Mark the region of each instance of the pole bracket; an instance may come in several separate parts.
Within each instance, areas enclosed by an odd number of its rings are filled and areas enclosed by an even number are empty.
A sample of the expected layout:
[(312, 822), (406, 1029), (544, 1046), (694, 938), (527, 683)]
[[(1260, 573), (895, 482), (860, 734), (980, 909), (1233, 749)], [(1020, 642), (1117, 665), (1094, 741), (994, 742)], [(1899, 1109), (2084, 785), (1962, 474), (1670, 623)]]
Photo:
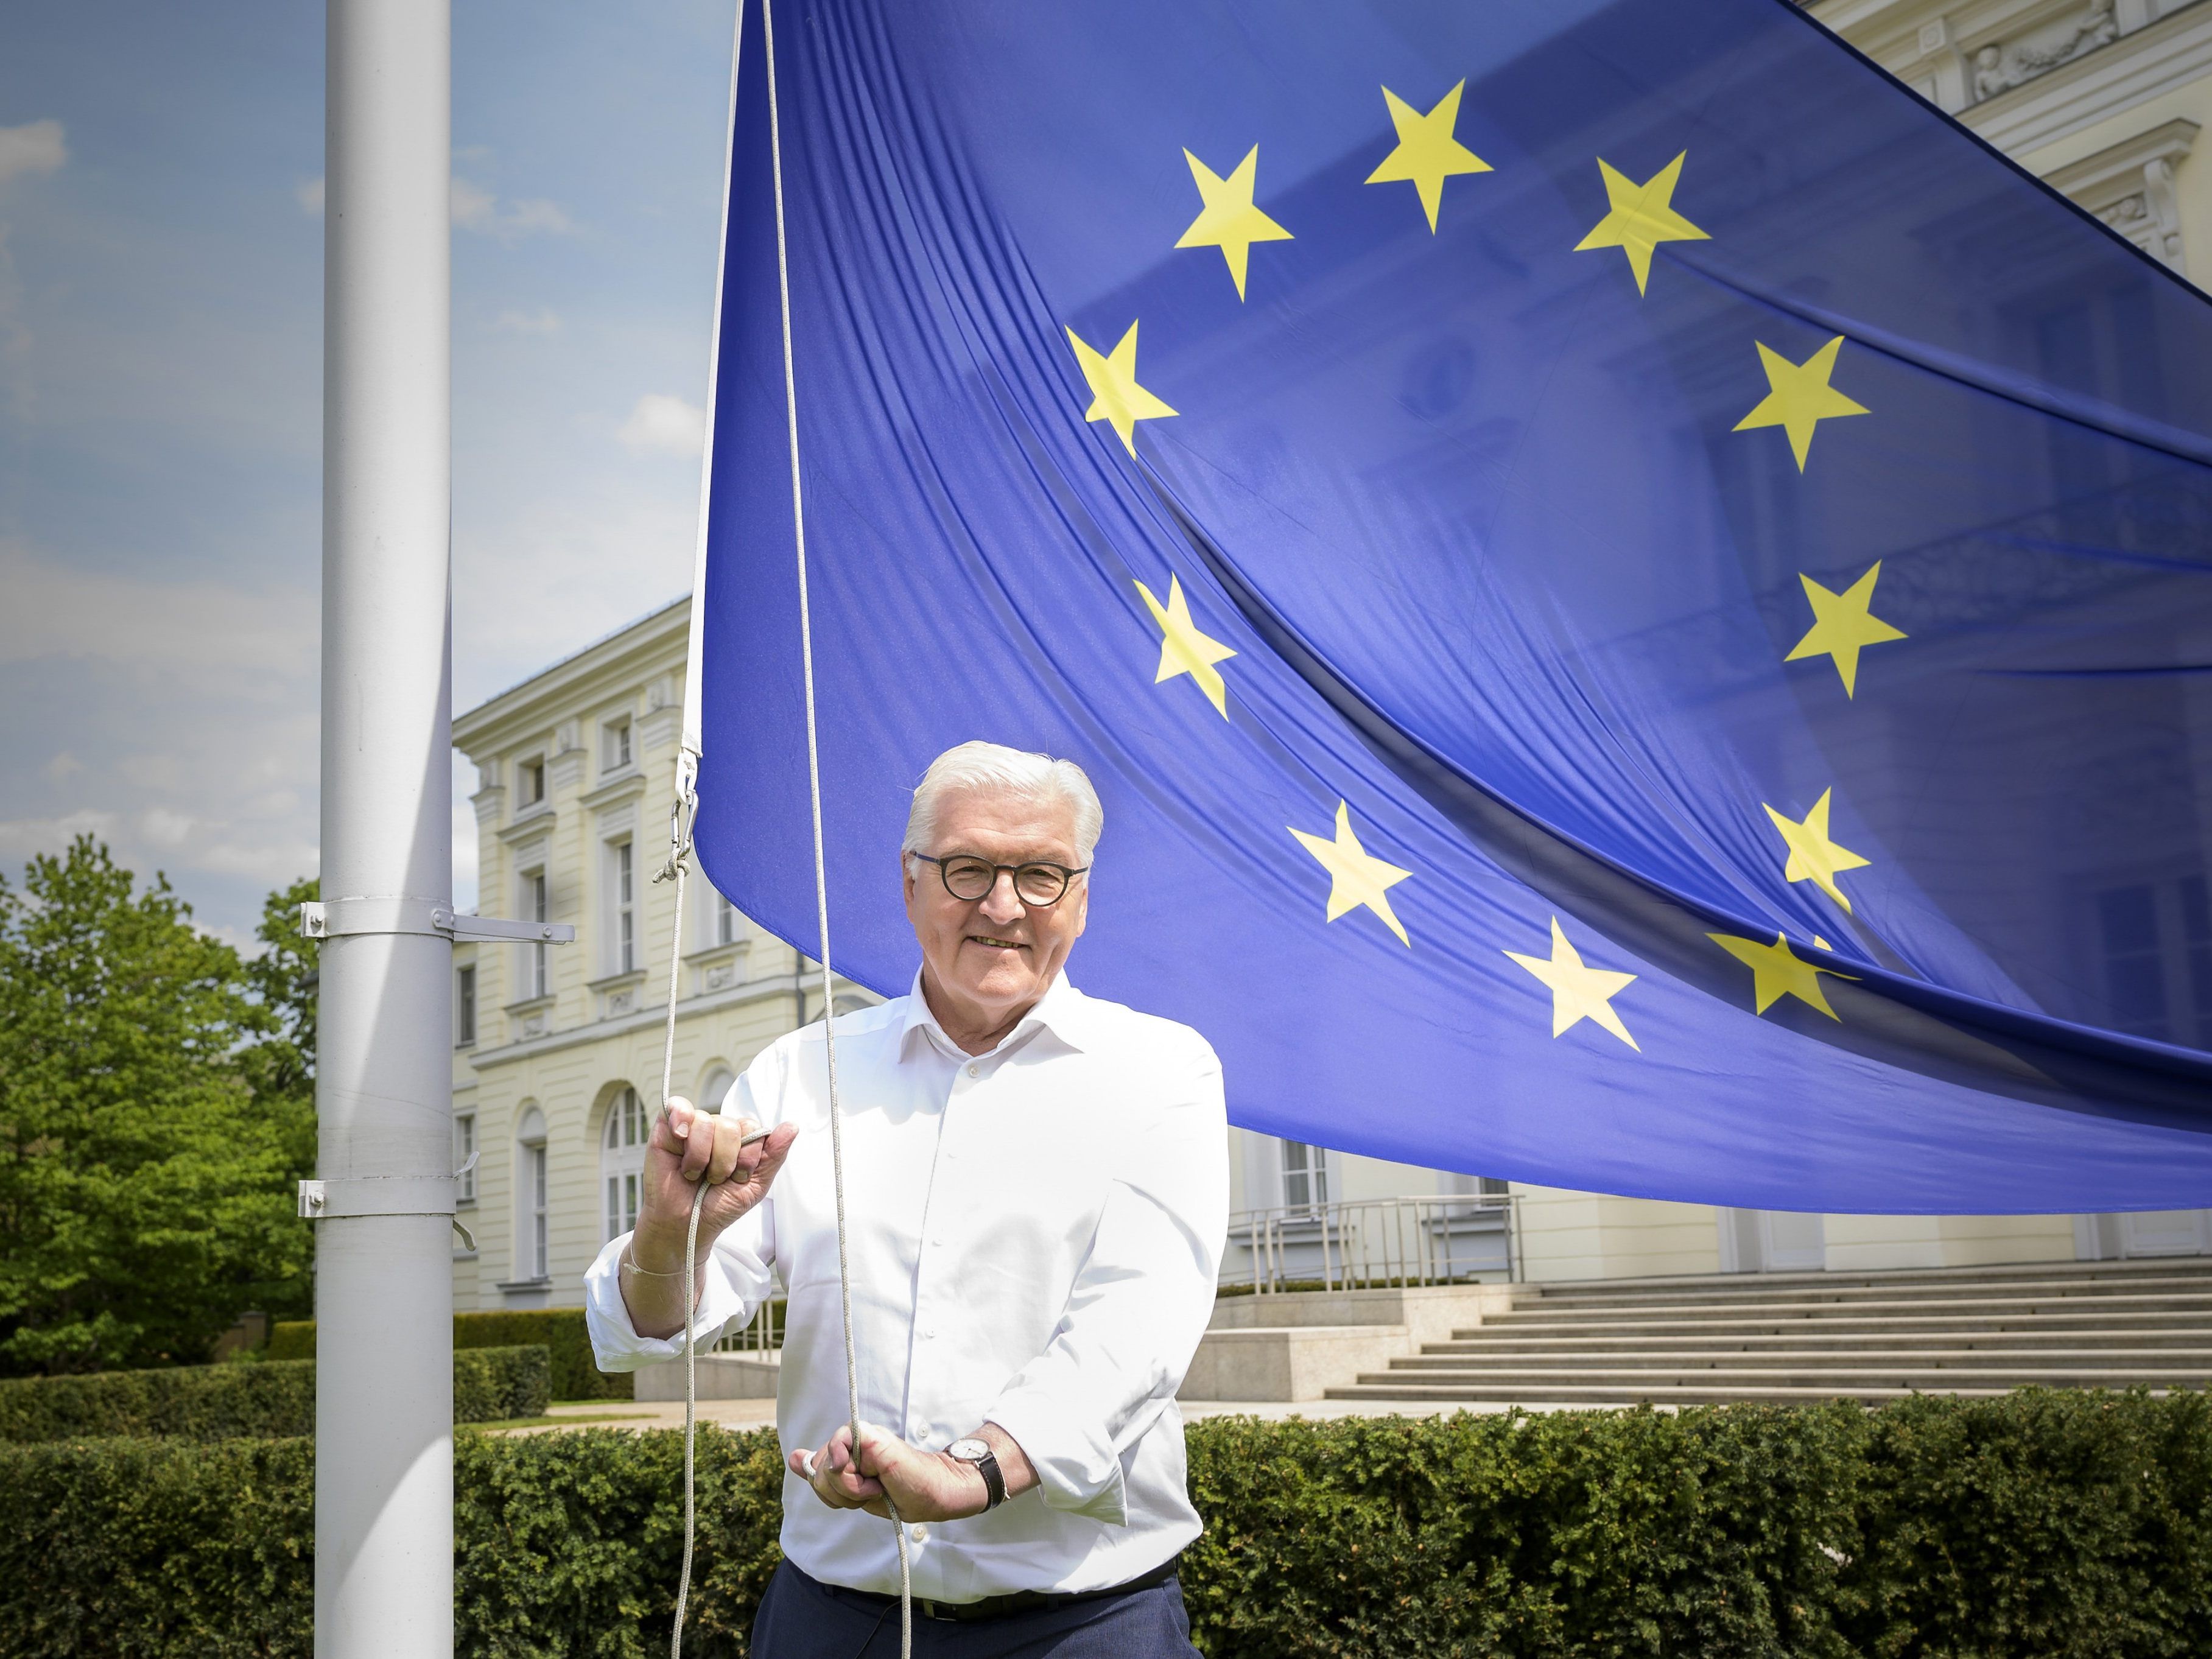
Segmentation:
[(406, 896), (379, 896), (342, 898), (301, 904), (301, 935), (315, 939), (362, 934), (412, 934), (441, 937), (456, 943), (572, 943), (576, 936), (574, 925), (478, 917), (458, 914), (449, 903)]
[(411, 1215), (453, 1216), (457, 1208), (458, 1180), (452, 1176), (301, 1180), (298, 1188), (299, 1215), (310, 1220), (378, 1216)]

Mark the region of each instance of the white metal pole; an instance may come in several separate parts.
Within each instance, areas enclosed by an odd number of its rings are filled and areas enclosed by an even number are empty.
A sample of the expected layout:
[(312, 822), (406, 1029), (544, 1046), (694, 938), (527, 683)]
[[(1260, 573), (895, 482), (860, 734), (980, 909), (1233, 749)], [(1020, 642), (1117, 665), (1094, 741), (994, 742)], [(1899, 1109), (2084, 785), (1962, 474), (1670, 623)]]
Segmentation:
[(427, 918), (450, 910), (450, 0), (327, 0), (321, 890), (333, 927), (320, 948), (318, 1106), (320, 1173), (330, 1200), (318, 1226), (316, 1652), (319, 1659), (448, 1659), (453, 1651), (450, 1079), (451, 943)]

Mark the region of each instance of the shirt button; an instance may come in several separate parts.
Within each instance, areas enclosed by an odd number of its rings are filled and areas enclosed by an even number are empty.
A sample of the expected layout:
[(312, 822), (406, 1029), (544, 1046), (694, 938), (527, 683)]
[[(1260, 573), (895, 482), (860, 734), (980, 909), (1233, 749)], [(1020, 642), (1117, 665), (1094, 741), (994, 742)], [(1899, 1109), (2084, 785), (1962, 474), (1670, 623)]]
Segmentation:
[(971, 1064), (967, 1068), (967, 1075), (971, 1078), (975, 1078), (980, 1075), (980, 1067), (976, 1065)]
[(910, 1526), (908, 1529), (910, 1538), (914, 1543), (927, 1543), (928, 1537), (928, 1527), (925, 1524), (917, 1523)]

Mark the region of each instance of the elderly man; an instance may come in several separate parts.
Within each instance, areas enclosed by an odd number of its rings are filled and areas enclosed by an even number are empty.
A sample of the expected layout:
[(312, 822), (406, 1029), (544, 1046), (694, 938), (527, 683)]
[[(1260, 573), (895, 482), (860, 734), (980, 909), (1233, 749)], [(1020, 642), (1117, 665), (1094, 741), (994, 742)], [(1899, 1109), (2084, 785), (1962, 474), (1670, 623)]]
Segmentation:
[[(781, 1277), (788, 1301), (777, 1418), (787, 1458), (781, 1564), (762, 1603), (752, 1644), (761, 1659), (845, 1659), (896, 1650), (898, 1568), (887, 1496), (908, 1528), (919, 1652), (952, 1655), (1192, 1655), (1175, 1562), (1201, 1528), (1188, 1494), (1177, 1389), (1209, 1316), (1226, 1224), (1226, 1138), (1219, 1062), (1189, 1028), (1082, 994), (1061, 970), (1085, 923), (1102, 807), (1079, 766), (992, 744), (969, 742), (938, 757), (915, 792), (902, 858), (904, 898), (922, 961), (908, 995), (836, 1020), (854, 1328), (863, 1428), (857, 1460), (849, 1443), (823, 1026), (792, 1032), (757, 1057), (715, 1117), (675, 1101), (653, 1130), (637, 1231), (608, 1245), (587, 1276), (589, 1319), (601, 1366), (618, 1370), (681, 1355), (684, 1232), (696, 1182), (705, 1180), (696, 1328), (701, 1344), (751, 1316)], [(738, 1144), (757, 1125), (773, 1128), (764, 1143)]]

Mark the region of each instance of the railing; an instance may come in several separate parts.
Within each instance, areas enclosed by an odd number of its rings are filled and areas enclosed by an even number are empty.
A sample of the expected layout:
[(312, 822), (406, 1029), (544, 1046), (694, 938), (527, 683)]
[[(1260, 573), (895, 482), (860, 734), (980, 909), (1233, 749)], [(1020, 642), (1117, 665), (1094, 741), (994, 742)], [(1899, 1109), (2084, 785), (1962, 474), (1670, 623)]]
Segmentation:
[(1238, 1212), (1231, 1217), (1227, 1243), (1245, 1249), (1249, 1261), (1241, 1267), (1224, 1262), (1224, 1285), (1249, 1279), (1254, 1293), (1272, 1293), (1294, 1284), (1345, 1289), (1448, 1284), (1500, 1273), (1509, 1280), (1518, 1280), (1521, 1258), (1518, 1194), (1488, 1193), (1338, 1201)]
[(785, 1304), (782, 1300), (772, 1299), (764, 1302), (750, 1322), (739, 1328), (727, 1332), (706, 1352), (732, 1354), (763, 1354), (780, 1350), (782, 1344)]

